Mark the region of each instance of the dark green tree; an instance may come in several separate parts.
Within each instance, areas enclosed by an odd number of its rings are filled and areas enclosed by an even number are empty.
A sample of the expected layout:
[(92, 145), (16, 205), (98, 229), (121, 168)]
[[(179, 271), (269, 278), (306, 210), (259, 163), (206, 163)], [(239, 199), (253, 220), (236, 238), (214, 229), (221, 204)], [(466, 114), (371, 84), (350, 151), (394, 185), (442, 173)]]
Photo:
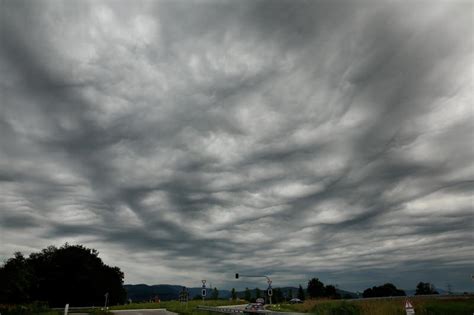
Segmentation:
[(304, 290), (300, 284), (298, 290), (297, 294), (297, 298), (301, 300), (305, 300), (305, 294)]
[(434, 286), (430, 283), (419, 282), (416, 288), (415, 296), (416, 295), (428, 295), (439, 294), (436, 290)]
[(294, 299), (293, 298), (293, 291), (294, 290), (290, 289), (289, 288), (287, 296), (288, 300)]
[(321, 297), (325, 296), (325, 291), (324, 284), (317, 278), (312, 278), (312, 279), (308, 281), (307, 290), (308, 295), (312, 298)]
[(251, 301), (252, 297), (251, 292), (248, 287), (245, 290), (244, 295), (244, 299), (249, 302)]
[[(19, 254), (6, 262), (4, 266), (0, 267), (0, 296), (3, 303), (12, 303), (38, 301), (47, 301), (50, 306), (63, 306), (67, 303), (74, 306), (101, 305), (104, 301), (107, 292), (110, 305), (121, 303), (125, 301), (126, 293), (123, 287), (123, 274), (118, 267), (106, 266), (98, 256), (98, 252), (94, 249), (89, 249), (79, 245), (72, 246), (67, 244), (59, 248), (51, 246), (38, 253), (33, 253), (27, 259)], [(24, 270), (20, 273), (16, 272), (20, 267)], [(22, 301), (17, 301), (20, 294)]]
[(232, 300), (236, 300), (237, 298), (237, 294), (235, 288), (232, 288), (231, 292), (231, 296)]
[(381, 286), (375, 286), (371, 288), (366, 289), (363, 293), (363, 297), (365, 298), (372, 297), (381, 297), (400, 296), (404, 296), (406, 295), (404, 291), (399, 289), (394, 285), (390, 283), (387, 283)]
[(213, 300), (217, 300), (219, 297), (219, 292), (217, 288), (215, 286), (214, 288), (211, 295), (211, 299)]
[(261, 290), (258, 288), (256, 288), (255, 291), (255, 298), (257, 299), (262, 297), (261, 294)]
[(274, 290), (273, 288), (273, 292), (272, 301), (274, 303), (279, 303), (284, 302), (285, 298), (284, 299), (283, 291), (279, 288), (275, 288)]
[(8, 259), (4, 266), (0, 268), (0, 303), (9, 303), (16, 304), (28, 302), (31, 300), (31, 294), (33, 289), (32, 285), (34, 282), (34, 277), (27, 260), (20, 252), (16, 252), (13, 258)]
[(336, 287), (332, 285), (326, 285), (324, 289), (325, 293), (325, 296), (334, 299), (340, 299), (341, 297), (339, 293), (337, 291)]

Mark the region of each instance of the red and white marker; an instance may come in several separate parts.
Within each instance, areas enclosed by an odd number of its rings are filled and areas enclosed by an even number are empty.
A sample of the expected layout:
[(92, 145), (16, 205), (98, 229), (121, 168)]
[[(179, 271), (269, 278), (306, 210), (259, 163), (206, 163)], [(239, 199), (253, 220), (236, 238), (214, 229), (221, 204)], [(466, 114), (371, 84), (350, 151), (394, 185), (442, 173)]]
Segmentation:
[(414, 309), (411, 303), (407, 300), (406, 299), (405, 305), (406, 315), (414, 315), (415, 313)]

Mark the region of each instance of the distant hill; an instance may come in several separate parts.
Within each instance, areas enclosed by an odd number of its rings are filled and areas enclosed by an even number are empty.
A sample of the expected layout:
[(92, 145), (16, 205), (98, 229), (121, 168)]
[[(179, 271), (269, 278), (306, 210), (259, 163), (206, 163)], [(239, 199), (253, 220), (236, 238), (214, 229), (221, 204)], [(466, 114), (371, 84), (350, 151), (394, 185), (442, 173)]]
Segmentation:
[[(175, 300), (179, 298), (179, 294), (182, 290), (183, 286), (177, 285), (170, 285), (166, 284), (154, 285), (139, 284), (135, 285), (123, 285), (127, 293), (127, 298), (131, 298), (133, 302), (147, 301), (157, 296), (163, 301), (170, 300)], [(283, 287), (279, 288), (283, 291), (284, 296), (288, 297), (290, 291), (292, 291), (292, 296), (296, 298), (298, 289), (297, 287)], [(193, 288), (187, 288), (189, 293), (189, 298), (192, 299), (197, 296), (201, 296), (201, 287), (195, 287)], [(338, 289), (337, 292), (344, 298), (358, 298), (357, 294), (352, 292)], [(229, 299), (232, 293), (228, 290), (219, 290), (219, 299)], [(242, 299), (245, 295), (245, 291), (238, 291), (237, 296)], [(256, 297), (256, 289), (250, 289), (252, 297)], [(210, 289), (208, 289), (208, 297), (211, 294)], [(264, 295), (265, 289), (260, 289)]]
[(338, 289), (336, 289), (336, 292), (340, 295), (342, 299), (356, 299), (361, 297), (356, 293), (349, 291)]
[[(144, 284), (130, 285), (126, 284), (124, 287), (127, 293), (127, 298), (132, 299), (132, 301), (147, 301), (157, 296), (163, 301), (170, 300), (175, 300), (179, 298), (179, 294), (182, 290), (184, 286), (176, 285), (161, 284), (159, 285), (148, 285)], [(188, 290), (190, 299), (201, 295), (201, 287), (195, 288), (187, 288)], [(219, 290), (219, 298), (228, 299), (231, 295), (230, 291), (226, 290)], [(210, 294), (210, 290), (208, 290), (208, 295)]]
[(127, 293), (127, 298), (132, 299), (132, 301), (146, 301), (151, 299), (158, 295), (161, 300), (170, 300), (179, 298), (179, 293), (182, 289), (182, 286), (172, 285), (154, 285), (150, 286), (145, 284), (138, 284), (136, 285), (123, 285)]
[[(440, 288), (435, 288), (437, 292), (441, 295), (446, 295), (449, 293), (445, 290)], [(407, 296), (414, 296), (416, 291), (417, 290), (404, 290)]]

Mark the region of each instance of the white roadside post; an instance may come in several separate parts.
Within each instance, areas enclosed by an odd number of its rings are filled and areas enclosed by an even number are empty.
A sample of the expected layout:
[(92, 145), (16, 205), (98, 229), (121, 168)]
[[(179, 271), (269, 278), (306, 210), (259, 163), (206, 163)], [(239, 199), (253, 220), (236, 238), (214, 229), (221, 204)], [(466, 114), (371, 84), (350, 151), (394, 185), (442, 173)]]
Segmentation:
[(107, 292), (105, 295), (105, 304), (104, 309), (107, 310), (107, 305), (109, 293)]
[(65, 306), (64, 315), (68, 315), (69, 304), (66, 304)]

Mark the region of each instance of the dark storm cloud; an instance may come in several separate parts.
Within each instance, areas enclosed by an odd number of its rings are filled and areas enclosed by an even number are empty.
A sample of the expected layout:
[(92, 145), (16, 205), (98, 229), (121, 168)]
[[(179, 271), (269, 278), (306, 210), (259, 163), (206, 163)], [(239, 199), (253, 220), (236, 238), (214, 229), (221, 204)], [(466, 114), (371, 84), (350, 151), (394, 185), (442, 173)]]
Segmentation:
[(129, 282), (198, 284), (203, 276), (219, 286), (253, 285), (230, 280), (234, 271), (273, 274), (275, 284), (297, 284), (314, 275), (348, 289), (362, 289), (388, 280), (410, 289), (419, 281), (449, 282), (466, 290), (472, 261), (473, 116), (472, 111), (472, 5), (466, 2), (440, 3), (293, 1), (186, 2), (70, 1), (3, 1), (1, 13), (0, 210), (2, 246), (0, 254), (5, 258), (18, 249), (29, 253), (51, 244), (78, 242), (99, 249), (106, 262), (121, 266)]

